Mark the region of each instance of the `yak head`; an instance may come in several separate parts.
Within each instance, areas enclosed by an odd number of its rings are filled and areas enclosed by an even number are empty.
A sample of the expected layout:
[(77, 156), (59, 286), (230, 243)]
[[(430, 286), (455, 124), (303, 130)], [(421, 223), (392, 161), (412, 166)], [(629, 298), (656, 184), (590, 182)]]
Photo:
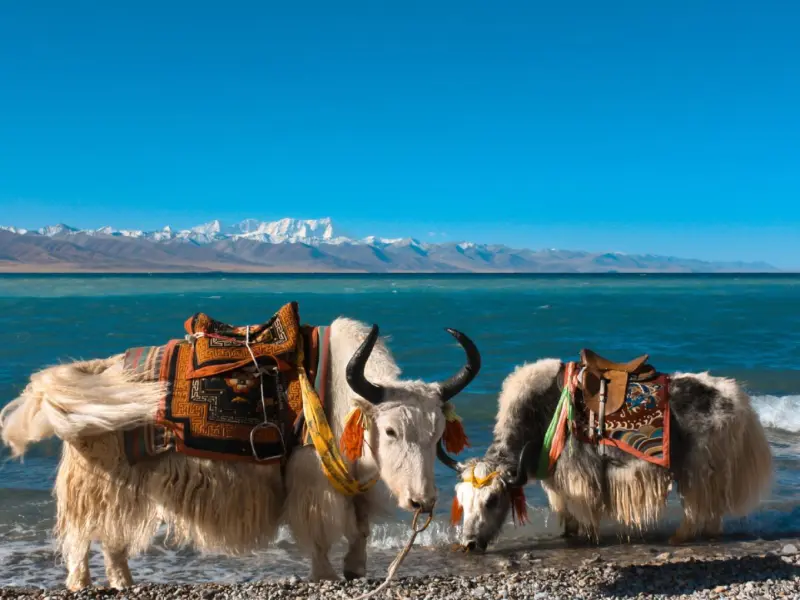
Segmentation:
[[(466, 335), (448, 328), (467, 354), (466, 364), (453, 376), (443, 382), (399, 381), (389, 376), (381, 378), (387, 382), (379, 384), (369, 381), (365, 375), (365, 366), (378, 339), (378, 327), (374, 325), (364, 341), (349, 361), (346, 371), (347, 382), (356, 396), (351, 402), (361, 411), (365, 430), (364, 441), (368, 445), (379, 472), (379, 476), (397, 500), (400, 507), (410, 511), (420, 510), (431, 512), (437, 499), (434, 471), (438, 445), (444, 433), (446, 404), (472, 381), (480, 369), (480, 354), (474, 344)], [(382, 363), (390, 360), (388, 354), (377, 358), (375, 368), (380, 372)]]
[(439, 451), (440, 457), (445, 464), (459, 473), (461, 480), (456, 486), (451, 519), (454, 526), (462, 521), (461, 542), (462, 550), (481, 553), (497, 538), (510, 513), (515, 523), (523, 524), (527, 519), (527, 511), (523, 488), (527, 482), (527, 475), (534, 448), (531, 444), (527, 444), (522, 451), (516, 468), (508, 468), (500, 464), (497, 458), (485, 457), (462, 464), (447, 456), (440, 446)]

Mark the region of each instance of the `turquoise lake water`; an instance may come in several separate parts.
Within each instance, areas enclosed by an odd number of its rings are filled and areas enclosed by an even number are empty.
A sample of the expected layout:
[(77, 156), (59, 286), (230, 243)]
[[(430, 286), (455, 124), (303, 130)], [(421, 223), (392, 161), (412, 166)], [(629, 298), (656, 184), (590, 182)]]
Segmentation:
[[(343, 315), (379, 325), (406, 377), (436, 380), (450, 376), (463, 362), (463, 352), (443, 330), (449, 326), (467, 333), (482, 351), (483, 367), (477, 379), (456, 400), (472, 445), (465, 455), (482, 453), (490, 441), (497, 394), (503, 379), (519, 364), (545, 357), (575, 360), (581, 347), (590, 347), (611, 358), (628, 359), (649, 352), (653, 364), (663, 371), (704, 371), (737, 378), (749, 392), (769, 436), (775, 456), (776, 476), (771, 498), (750, 518), (726, 523), (727, 531), (763, 536), (800, 531), (797, 491), (800, 453), (800, 276), (658, 276), (280, 276), (272, 275), (96, 276), (0, 276), (0, 406), (17, 396), (34, 370), (66, 360), (104, 357), (138, 345), (158, 344), (183, 335), (183, 321), (198, 310), (228, 322), (253, 323), (264, 321), (285, 302), (298, 301), (303, 322), (319, 326)], [(22, 463), (5, 461), (0, 468), (0, 584), (57, 585), (63, 580), (63, 570), (53, 555), (49, 534), (54, 510), (50, 494), (59, 452), (57, 441), (38, 445)], [(147, 580), (236, 580), (282, 574), (305, 575), (305, 565), (285, 533), (275, 548), (242, 560), (201, 557), (190, 551), (159, 548), (134, 562), (135, 575)], [(505, 545), (557, 533), (538, 484), (526, 488), (533, 521), (526, 529), (506, 528)], [(437, 468), (440, 496), (436, 522), (422, 537), (422, 544), (443, 545), (455, 539), (446, 519), (455, 479), (441, 464)], [(400, 520), (376, 524), (371, 545), (373, 554), (389, 556), (405, 542), (407, 517), (397, 514)]]

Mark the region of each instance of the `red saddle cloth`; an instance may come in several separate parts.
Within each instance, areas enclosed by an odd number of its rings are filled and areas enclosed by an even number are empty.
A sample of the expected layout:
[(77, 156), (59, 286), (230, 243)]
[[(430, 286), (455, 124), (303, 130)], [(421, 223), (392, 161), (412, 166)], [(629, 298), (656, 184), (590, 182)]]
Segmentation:
[(602, 436), (598, 436), (596, 430), (598, 419), (586, 405), (579, 388), (574, 394), (576, 409), (573, 431), (581, 441), (597, 443), (615, 447), (636, 457), (646, 461), (666, 468), (670, 468), (670, 411), (669, 392), (670, 376), (662, 373), (654, 372), (652, 376), (639, 380), (632, 379), (628, 382), (623, 403), (620, 408), (613, 413), (605, 415), (603, 432)]
[(311, 382), (323, 383), (325, 374), (318, 371), (321, 344), (326, 344), (328, 329), (300, 325), (296, 302), (284, 306), (266, 323), (249, 327), (228, 325), (199, 312), (186, 321), (187, 340), (171, 340), (166, 345), (129, 349), (124, 356), (125, 368), (139, 374), (143, 380), (160, 380), (168, 383), (168, 391), (158, 406), (153, 423), (124, 433), (125, 449), (129, 462), (134, 463), (172, 451), (209, 459), (246, 461), (271, 464), (286, 458), (295, 442), (294, 428), (302, 414), (302, 397), (297, 366), (297, 353), (302, 342), (304, 351), (304, 366)]

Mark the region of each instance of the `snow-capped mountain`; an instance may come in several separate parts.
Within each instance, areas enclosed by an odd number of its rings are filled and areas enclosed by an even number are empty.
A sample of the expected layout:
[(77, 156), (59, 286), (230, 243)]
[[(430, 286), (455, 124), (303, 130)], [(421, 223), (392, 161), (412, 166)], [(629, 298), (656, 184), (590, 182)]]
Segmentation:
[(23, 228), (19, 228), (12, 226), (4, 226), (0, 225), (0, 231), (6, 231), (11, 233), (23, 235), (29, 231)]
[(359, 241), (335, 235), (332, 220), (328, 218), (305, 220), (285, 218), (274, 222), (250, 219), (228, 226), (217, 220), (182, 230), (178, 230), (168, 225), (162, 229), (151, 231), (117, 229), (110, 226), (87, 230), (74, 228), (64, 224), (42, 227), (34, 232), (10, 226), (0, 226), (0, 229), (19, 234), (33, 233), (49, 237), (83, 234), (93, 236), (101, 235), (147, 239), (159, 242), (175, 240), (182, 240), (194, 242), (198, 244), (208, 244), (222, 240), (248, 239), (253, 241), (276, 244), (281, 243), (323, 244), (359, 243)]
[(68, 234), (77, 233), (80, 231), (73, 227), (68, 226), (64, 224), (58, 224), (56, 225), (43, 227), (38, 230), (39, 234), (51, 237), (62, 234)]
[(0, 226), (0, 270), (107, 271), (263, 271), (296, 272), (539, 272), (560, 273), (593, 272), (664, 272), (777, 271), (765, 263), (715, 263), (689, 259), (608, 252), (594, 253), (575, 250), (539, 250), (515, 249), (497, 244), (480, 244), (472, 242), (425, 243), (414, 238), (348, 237), (337, 230), (330, 218), (307, 220), (285, 218), (277, 221), (244, 220), (228, 226), (217, 220), (187, 229), (177, 229), (170, 226), (151, 231), (105, 227), (87, 230), (59, 224), (32, 231), (12, 226)]
[(381, 248), (389, 246), (410, 246), (424, 251), (426, 245), (413, 238), (402, 238), (390, 239), (369, 236), (361, 240), (335, 234), (332, 219), (326, 218), (307, 220), (286, 218), (276, 221), (260, 221), (256, 219), (247, 219), (231, 225), (225, 225), (219, 219), (187, 229), (177, 230), (168, 225), (159, 230), (151, 231), (117, 229), (108, 225), (97, 229), (79, 229), (63, 224), (42, 227), (35, 232), (11, 226), (0, 226), (0, 229), (19, 234), (33, 233), (49, 237), (83, 234), (93, 236), (99, 235), (147, 239), (158, 242), (177, 240), (189, 241), (198, 244), (210, 244), (217, 241), (242, 239), (271, 244), (294, 243), (311, 245), (330, 244), (334, 245), (349, 244), (364, 244)]

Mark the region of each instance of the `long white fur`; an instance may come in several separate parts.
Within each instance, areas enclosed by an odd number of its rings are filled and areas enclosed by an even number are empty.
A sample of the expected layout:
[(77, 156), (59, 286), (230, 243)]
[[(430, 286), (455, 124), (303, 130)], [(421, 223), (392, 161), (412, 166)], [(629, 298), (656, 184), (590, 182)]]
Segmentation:
[[(33, 375), (24, 393), (1, 412), (2, 441), (19, 457), (30, 443), (55, 435), (66, 441), (56, 481), (57, 515), (56, 535), (68, 570), (67, 587), (74, 590), (90, 585), (88, 554), (90, 541), (99, 540), (103, 543), (107, 577), (112, 588), (132, 585), (127, 558), (146, 549), (160, 523), (166, 523), (172, 536), (178, 543), (190, 543), (202, 550), (215, 550), (235, 554), (249, 551), (272, 541), (282, 520), (289, 525), (296, 540), (311, 557), (311, 579), (337, 578), (327, 556), (331, 546), (344, 535), (350, 544), (343, 569), (348, 576), (363, 576), (366, 572), (366, 546), (370, 517), (386, 507), (390, 493), (407, 509), (413, 500), (431, 506), (437, 493), (434, 482), (435, 443), (443, 433), (444, 423), (438, 384), (399, 380), (400, 371), (382, 340), (377, 343), (364, 370), (369, 381), (386, 386), (387, 401), (375, 407), (352, 392), (345, 378), (345, 367), (370, 330), (355, 320), (340, 318), (331, 323), (331, 372), (328, 419), (337, 438), (341, 435), (346, 415), (355, 403), (365, 411), (371, 424), (366, 434), (366, 455), (351, 468), (362, 479), (377, 473), (383, 484), (354, 499), (337, 494), (323, 473), (313, 447), (297, 448), (287, 465), (285, 493), (279, 467), (208, 460), (174, 454), (132, 466), (126, 462), (120, 431), (152, 420), (164, 386), (134, 380), (122, 370), (122, 355), (47, 368)], [(395, 430), (397, 438), (389, 438), (387, 429)]]
[(64, 440), (73, 440), (83, 436), (99, 435), (106, 432), (128, 429), (152, 420), (159, 402), (166, 390), (165, 384), (158, 382), (143, 382), (137, 377), (121, 369), (122, 354), (106, 359), (85, 361), (51, 367), (34, 374), (21, 396), (0, 410), (0, 432), (3, 442), (11, 448), (13, 456), (22, 456), (29, 444), (55, 435)]

